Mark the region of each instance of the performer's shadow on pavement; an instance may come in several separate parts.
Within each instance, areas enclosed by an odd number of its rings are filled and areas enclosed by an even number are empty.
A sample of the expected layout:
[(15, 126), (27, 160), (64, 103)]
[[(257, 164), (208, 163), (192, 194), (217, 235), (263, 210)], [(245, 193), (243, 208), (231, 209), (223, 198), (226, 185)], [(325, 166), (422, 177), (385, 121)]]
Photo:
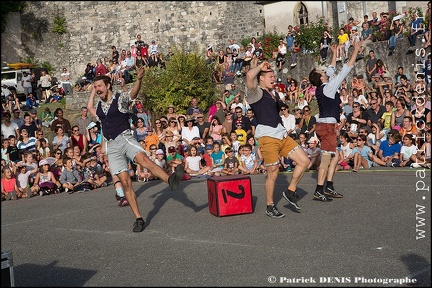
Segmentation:
[[(198, 206), (193, 201), (189, 199), (187, 194), (184, 192), (186, 189), (185, 184), (188, 181), (181, 181), (177, 191), (172, 191), (166, 183), (161, 184), (167, 186), (160, 191), (149, 196), (148, 199), (154, 199), (153, 204), (153, 209), (148, 213), (145, 221), (147, 227), (151, 221), (168, 200), (173, 199), (181, 203), (195, 212), (198, 212), (209, 206), (208, 203), (203, 204)], [(148, 182), (136, 190), (137, 197), (146, 190), (151, 186), (159, 185), (162, 181), (158, 180)]]

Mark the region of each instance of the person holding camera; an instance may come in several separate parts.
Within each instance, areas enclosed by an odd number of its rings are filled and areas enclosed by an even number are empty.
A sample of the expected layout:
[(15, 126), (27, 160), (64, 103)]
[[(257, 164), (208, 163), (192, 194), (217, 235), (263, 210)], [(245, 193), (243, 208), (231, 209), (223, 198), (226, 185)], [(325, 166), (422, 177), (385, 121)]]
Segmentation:
[(329, 45), (331, 44), (332, 38), (328, 31), (324, 31), (323, 34), (323, 35), (320, 40), (320, 50), (321, 62), (324, 63), (326, 62), (327, 58)]

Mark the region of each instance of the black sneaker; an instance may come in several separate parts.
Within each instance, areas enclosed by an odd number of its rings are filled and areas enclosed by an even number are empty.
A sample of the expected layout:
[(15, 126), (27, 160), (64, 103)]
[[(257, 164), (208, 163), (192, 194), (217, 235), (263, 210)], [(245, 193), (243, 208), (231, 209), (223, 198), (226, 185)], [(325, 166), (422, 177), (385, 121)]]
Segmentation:
[(330, 202), (334, 199), (327, 197), (323, 194), (318, 191), (315, 191), (314, 194), (314, 198), (312, 199), (319, 201), (326, 202)]
[(290, 192), (286, 190), (284, 191), (283, 192), (283, 197), (292, 205), (299, 211), (301, 209), (297, 203), (299, 196), (298, 197), (297, 193)]
[(342, 198), (343, 196), (343, 195), (339, 193), (333, 188), (329, 188), (327, 187), (324, 192), (325, 195), (330, 196), (333, 198)]
[(184, 173), (184, 169), (183, 165), (178, 165), (175, 167), (175, 171), (170, 175), (168, 179), (168, 183), (172, 191), (177, 190), (178, 185), (181, 180), (183, 177)]
[(145, 228), (145, 221), (141, 219), (136, 219), (136, 221), (133, 226), (133, 232), (142, 232)]
[(115, 197), (117, 202), (119, 202), (121, 198), (119, 195), (118, 196), (116, 192)]
[(267, 206), (266, 213), (269, 217), (276, 218), (281, 218), (285, 217), (285, 214), (282, 213), (278, 211), (278, 210), (274, 204), (272, 204)]

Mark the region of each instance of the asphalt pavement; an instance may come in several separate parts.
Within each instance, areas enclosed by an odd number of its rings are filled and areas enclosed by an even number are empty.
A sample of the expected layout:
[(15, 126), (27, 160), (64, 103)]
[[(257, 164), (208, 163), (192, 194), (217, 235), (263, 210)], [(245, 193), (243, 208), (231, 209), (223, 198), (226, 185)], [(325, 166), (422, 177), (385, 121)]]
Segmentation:
[(291, 177), (291, 173), (281, 173), (276, 182), (275, 202), (280, 211), (287, 215), (280, 220), (266, 216), (264, 191), (265, 175), (251, 175), (253, 213), (221, 217), (209, 213), (207, 179), (195, 179), (181, 182), (178, 191), (171, 191), (167, 185), (158, 180), (142, 183), (134, 182), (141, 211), (146, 222), (146, 229), (141, 233), (132, 233), (134, 218), (129, 207), (117, 207), (113, 185), (88, 192), (69, 194), (65, 193), (1, 203), (1, 250), (12, 252), (15, 283), (17, 287), (44, 287), (159, 286), (349, 286), (391, 287), (406, 286), (431, 287), (431, 207), (430, 170), (419, 169), (374, 167), (357, 173), (346, 171), (337, 172), (334, 180), (335, 188), (345, 196), (330, 203), (312, 201), (316, 181), (316, 172), (307, 172), (298, 187), (300, 214), (281, 195)]

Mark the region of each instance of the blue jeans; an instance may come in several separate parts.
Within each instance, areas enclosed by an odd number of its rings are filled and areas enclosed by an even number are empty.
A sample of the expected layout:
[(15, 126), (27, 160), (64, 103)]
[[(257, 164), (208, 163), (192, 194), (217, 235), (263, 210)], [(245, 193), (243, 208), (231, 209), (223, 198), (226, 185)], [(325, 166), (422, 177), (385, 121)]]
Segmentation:
[(397, 40), (401, 39), (402, 37), (403, 39), (403, 35), (401, 34), (400, 33), (397, 37), (394, 35), (391, 36), (389, 40), (389, 47), (392, 48), (392, 47), (394, 48), (396, 46)]

